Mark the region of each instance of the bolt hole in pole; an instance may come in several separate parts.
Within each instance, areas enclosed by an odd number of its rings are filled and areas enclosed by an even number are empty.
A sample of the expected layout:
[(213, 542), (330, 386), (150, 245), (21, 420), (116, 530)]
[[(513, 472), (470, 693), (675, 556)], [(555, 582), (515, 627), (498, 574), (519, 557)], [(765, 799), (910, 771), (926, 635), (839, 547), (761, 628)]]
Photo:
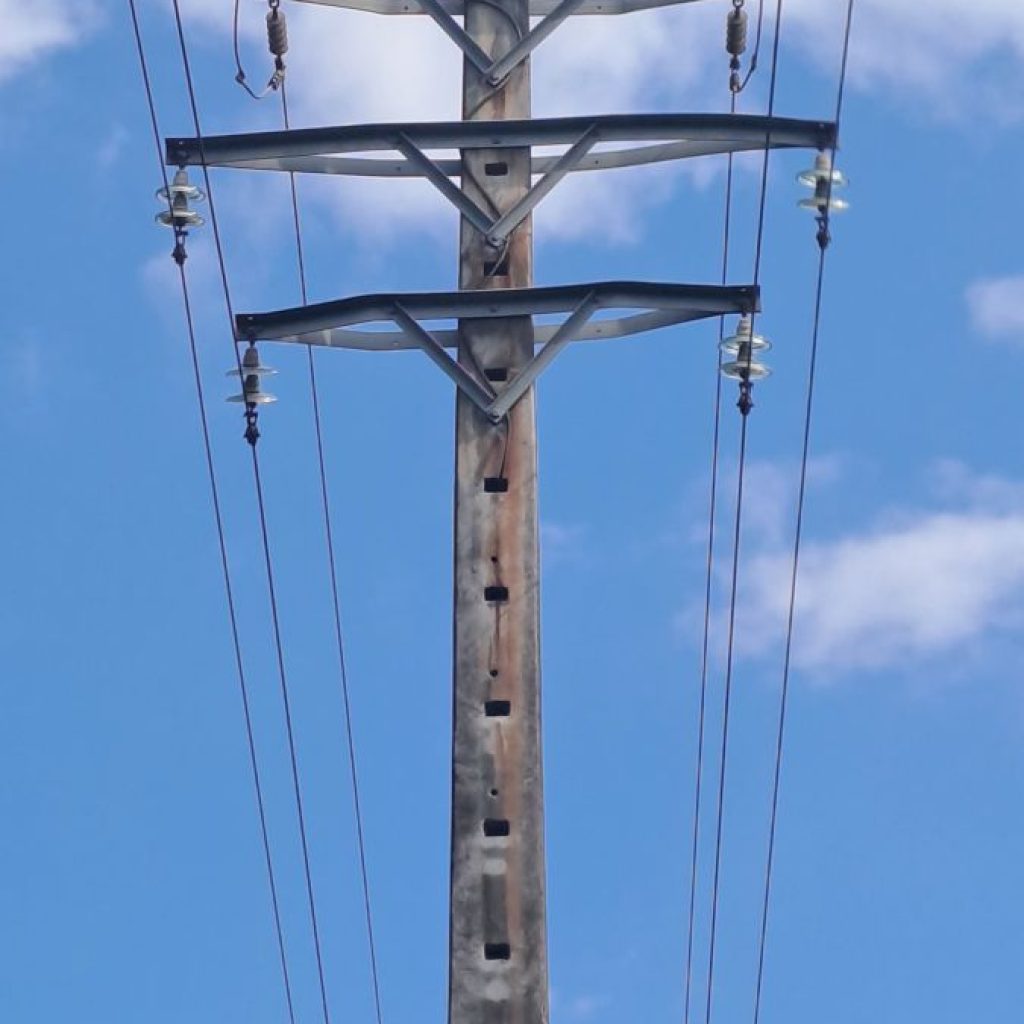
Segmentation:
[(484, 601), (497, 603), (502, 602), (507, 602), (509, 598), (509, 592), (507, 587), (498, 585), (484, 587)]
[(485, 376), (489, 381), (498, 382), (505, 382), (508, 378), (508, 367), (491, 367), (485, 369)]
[(510, 835), (510, 823), (507, 819), (489, 818), (484, 820), (483, 825), (483, 834), (487, 837), (506, 837)]
[(486, 717), (509, 717), (511, 710), (511, 702), (507, 700), (487, 700), (484, 706)]
[(486, 260), (484, 263), (484, 275), (489, 278), (496, 277), (507, 277), (509, 274), (509, 259), (507, 253), (497, 260)]
[(496, 177), (508, 175), (508, 165), (504, 162), (490, 162), (485, 164), (484, 170), (487, 176)]
[(484, 948), (484, 956), (486, 960), (509, 960), (511, 957), (511, 951), (509, 943), (485, 943)]
[(508, 493), (508, 479), (504, 477), (486, 477), (484, 480), (484, 490), (488, 493)]

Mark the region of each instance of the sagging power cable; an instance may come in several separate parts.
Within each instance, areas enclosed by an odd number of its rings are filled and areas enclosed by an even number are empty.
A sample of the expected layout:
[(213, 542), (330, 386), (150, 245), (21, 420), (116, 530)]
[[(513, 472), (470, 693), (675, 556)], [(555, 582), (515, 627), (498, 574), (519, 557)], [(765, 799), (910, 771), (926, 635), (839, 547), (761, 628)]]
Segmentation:
[[(313, 413), (321, 499), (333, 609), (333, 621), (341, 690), (360, 870), (376, 1022), (382, 1024), (382, 1009), (361, 800), (360, 796), (351, 702), (341, 614), (341, 606), (326, 466), (316, 365), (313, 347), (307, 346), (309, 382)], [(289, 172), (290, 193), (298, 273), (302, 305), (308, 305), (308, 289), (296, 176), (294, 172)], [(286, 84), (282, 81), (280, 90), (284, 128), (290, 131), (291, 125)]]
[(758, 947), (758, 962), (753, 1019), (753, 1024), (759, 1024), (761, 1010), (767, 936), (774, 863), (775, 846), (792, 655), (798, 575), (803, 526), (821, 319), (826, 257), (830, 241), (829, 223), (832, 207), (832, 192), (836, 182), (834, 169), (844, 97), (855, 1), (848, 0), (847, 5), (835, 112), (836, 140), (831, 149), (825, 201), (819, 209), (819, 229), (817, 237), (819, 250), (808, 374), (800, 470), (788, 599), (787, 620), (772, 790), (765, 878)]
[[(725, 317), (719, 319), (718, 346), (716, 350), (712, 448), (709, 495), (709, 514), (699, 692), (697, 740), (691, 854), (691, 867), (688, 903), (684, 1003), (684, 1024), (689, 1024), (690, 1016), (697, 885), (703, 782), (703, 769), (710, 644), (710, 634), (718, 487), (722, 396), (722, 359), (721, 344), (725, 337)], [(731, 152), (727, 157), (723, 223), (721, 284), (726, 285), (729, 263), (733, 204), (734, 157)], [(735, 114), (737, 109), (737, 91), (731, 88), (730, 113)]]
[[(257, 754), (247, 681), (228, 557), (224, 525), (210, 434), (204, 388), (200, 370), (191, 300), (185, 268), (185, 256), (181, 234), (177, 229), (174, 260), (178, 268), (201, 432), (204, 449), (210, 496), (218, 542), (221, 568), (226, 600), (232, 645), (241, 697), (252, 779), (258, 812), (261, 837), (289, 1022), (295, 1024), (295, 1017), (287, 954), (283, 932), (276, 877), (269, 838), (266, 810)], [(159, 166), (169, 204), (168, 213), (172, 225), (175, 219), (171, 188), (163, 158), (160, 132), (150, 75), (135, 0), (128, 0), (129, 10)]]
[[(289, 688), (283, 648), (273, 564), (257, 444), (250, 432), (255, 433), (254, 412), (247, 407), (247, 432), (249, 436), (253, 475), (271, 615), (279, 681), (284, 712), (292, 781), (298, 822), (309, 913), (315, 952), (323, 1018), (326, 1024), (330, 1024), (330, 1017), (312, 871), (293, 724)], [(182, 64), (210, 208), (211, 223), (230, 333), (233, 339), (235, 321), (221, 235), (208, 166), (205, 157), (201, 124), (180, 6), (180, 0), (172, 0), (172, 5)], [(237, 344), (233, 344), (239, 376), (242, 376), (243, 367)]]
[[(715, 845), (710, 917), (708, 966), (704, 1024), (710, 1024), (712, 1015), (720, 881), (732, 684), (734, 671), (735, 636), (742, 526), (742, 517), (749, 418), (753, 403), (751, 397), (752, 383), (749, 374), (741, 380), (738, 406), (741, 414), (732, 559), (730, 582), (722, 724), (716, 814)], [(761, 178), (753, 272), (754, 286), (759, 287), (765, 221), (770, 150), (770, 133), (766, 136)], [(783, 9), (783, 0), (777, 0), (767, 112), (769, 118), (774, 115)], [(749, 369), (753, 346), (747, 348), (747, 364)], [(754, 319), (751, 315), (750, 330), (753, 338)]]

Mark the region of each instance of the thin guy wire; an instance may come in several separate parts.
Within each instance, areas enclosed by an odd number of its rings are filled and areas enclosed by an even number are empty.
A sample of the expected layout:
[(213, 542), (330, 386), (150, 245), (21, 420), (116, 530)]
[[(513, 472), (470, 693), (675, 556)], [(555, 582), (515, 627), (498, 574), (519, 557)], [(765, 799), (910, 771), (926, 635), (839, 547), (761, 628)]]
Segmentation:
[[(767, 934), (774, 864), (775, 844), (790, 676), (797, 586), (805, 504), (806, 489), (822, 306), (825, 266), (828, 247), (827, 243), (820, 246), (816, 285), (802, 452), (788, 602), (786, 637), (776, 745), (764, 892), (759, 939), (758, 964), (753, 1022), (759, 1024), (761, 1008)], [(834, 167), (845, 85), (855, 0), (848, 0), (835, 118), (836, 140), (832, 147), (830, 167)], [(830, 176), (824, 213), (826, 237), (833, 182)]]
[[(749, 416), (744, 414), (741, 420), (737, 478), (737, 491), (730, 590), (725, 681), (724, 688), (722, 737), (720, 757), (715, 849), (709, 941), (708, 976), (706, 995), (705, 1024), (710, 1024), (712, 1009), (722, 845), (731, 694), (734, 663), (734, 647), (745, 467)], [(766, 138), (762, 172), (754, 266), (754, 284), (756, 289), (759, 283), (766, 205), (768, 170), (770, 154), (770, 133)], [(771, 117), (774, 110), (783, 6), (783, 0), (777, 0), (767, 116)], [(752, 332), (755, 319), (752, 314)]]
[[(254, 443), (251, 448), (254, 483), (257, 501), (279, 678), (285, 717), (292, 779), (299, 829), (308, 902), (316, 959), (324, 1024), (329, 1024), (330, 1019), (312, 873), (288, 688), (264, 497), (257, 447)], [(232, 335), (235, 323), (221, 239), (208, 166), (205, 159), (200, 121), (181, 15), (179, 0), (172, 1), (180, 50), (210, 209), (212, 227), (228, 317)], [(234, 347), (238, 368), (241, 373), (241, 360), (236, 343)]]
[[(684, 1024), (689, 1024), (690, 1015), (698, 858), (703, 778), (703, 768), (712, 591), (721, 422), (722, 377), (721, 372), (722, 359), (720, 345), (725, 335), (725, 317), (719, 319), (719, 346), (716, 351), (714, 415), (709, 502), (709, 516), (699, 700), (694, 804), (685, 978)], [(726, 285), (729, 265), (733, 196), (734, 157), (731, 152), (728, 156), (724, 206), (721, 283)], [(731, 91), (730, 113), (735, 114), (737, 107), (737, 94)]]
[[(313, 411), (326, 543), (331, 587), (336, 645), (344, 710), (346, 735), (366, 925), (377, 1024), (382, 1024), (382, 1010), (378, 968), (372, 914), (363, 820), (360, 797), (349, 685), (341, 616), (340, 599), (325, 460), (322, 426), (315, 360), (313, 346), (307, 346), (309, 377)], [(308, 305), (308, 295), (304, 251), (295, 172), (289, 172), (291, 200), (302, 305)], [(281, 83), (282, 110), (285, 130), (291, 130), (286, 83)]]
[[(244, 720), (263, 848), (289, 1020), (291, 1024), (295, 1024), (294, 1007), (274, 869), (273, 864), (246, 679), (226, 545), (226, 541), (208, 423), (205, 398), (198, 358), (193, 315), (188, 285), (183, 263), (179, 263), (178, 267), (206, 462), (234, 653), (244, 715)], [(157, 154), (165, 189), (170, 185), (163, 157), (157, 114), (135, 1), (128, 0), (132, 23)]]

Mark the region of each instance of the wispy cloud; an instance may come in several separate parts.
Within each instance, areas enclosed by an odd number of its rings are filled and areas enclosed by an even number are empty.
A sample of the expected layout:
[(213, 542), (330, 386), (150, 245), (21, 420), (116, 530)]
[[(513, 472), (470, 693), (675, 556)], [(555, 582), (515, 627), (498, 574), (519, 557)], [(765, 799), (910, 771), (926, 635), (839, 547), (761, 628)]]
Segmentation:
[(985, 279), (974, 282), (967, 289), (966, 296), (972, 327), (981, 334), (994, 338), (1007, 338), (1024, 347), (1024, 273)]
[[(858, 0), (850, 56), (850, 85), (885, 96), (888, 101), (951, 117), (977, 116), (980, 108), (992, 119), (1024, 116), (1024, 95), (1019, 88), (1019, 64), (1024, 55), (1024, 5), (996, 0), (931, 0), (924, 6), (916, 0)], [(786, 7), (784, 33), (797, 41), (804, 52), (826, 70), (835, 69), (838, 64), (842, 20), (846, 4), (819, 0), (792, 0)], [(1001, 102), (978, 105), (979, 97), (1001, 97)]]
[[(936, 500), (931, 508), (890, 509), (874, 526), (833, 540), (811, 540), (803, 547), (799, 577), (794, 655), (795, 665), (815, 673), (840, 674), (854, 670), (904, 666), (968, 649), (972, 643), (993, 632), (1018, 627), (1024, 617), (1024, 483), (992, 477), (977, 477), (961, 464), (947, 460), (934, 468)], [(777, 650), (788, 607), (790, 552), (763, 550), (747, 560), (743, 574), (743, 655), (758, 656)]]
[(78, 45), (95, 22), (97, 11), (91, 0), (0, 0), (0, 23), (3, 27), (0, 37), (0, 83), (7, 81), (33, 63), (58, 50)]

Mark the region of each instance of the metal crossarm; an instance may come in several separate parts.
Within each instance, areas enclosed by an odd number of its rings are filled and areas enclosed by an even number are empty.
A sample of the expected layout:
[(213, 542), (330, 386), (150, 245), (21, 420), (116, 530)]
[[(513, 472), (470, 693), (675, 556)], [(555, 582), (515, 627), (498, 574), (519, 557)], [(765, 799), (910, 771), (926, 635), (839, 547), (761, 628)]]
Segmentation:
[[(322, 346), (381, 351), (421, 348), (493, 422), (502, 419), (542, 372), (570, 342), (626, 337), (658, 328), (725, 314), (756, 312), (759, 292), (754, 286), (712, 286), (631, 282), (605, 282), (567, 286), (426, 293), (388, 293), (362, 296), (261, 314), (241, 314), (235, 318), (238, 340), (272, 340)], [(428, 329), (423, 322), (542, 316), (568, 314), (560, 324), (535, 324), (534, 343), (543, 347), (497, 394), (489, 381), (479, 380), (447, 352), (461, 340), (458, 327)], [(633, 311), (626, 315), (594, 319), (601, 310)], [(397, 330), (365, 330), (371, 323), (391, 323)]]
[(451, 0), (302, 0), (308, 2), (385, 14), (425, 14), (432, 18), (457, 46), (490, 85), (497, 86), (553, 32), (573, 14), (619, 14), (639, 10), (692, 2), (696, 0), (566, 0), (534, 0), (529, 6), (530, 17), (539, 19), (507, 52), (496, 58), (488, 54), (455, 19), (464, 13), (464, 3)]
[[(428, 13), (417, 0), (296, 0), (298, 2), (329, 6), (385, 15), (422, 15)], [(695, 0), (583, 0), (573, 13), (577, 15), (616, 15), (695, 2)], [(551, 13), (558, 5), (558, 0), (531, 0), (529, 7), (530, 17), (543, 17)], [(463, 0), (440, 0), (439, 5), (451, 17), (464, 17), (465, 7)]]
[[(432, 183), (492, 244), (499, 245), (567, 174), (578, 171), (607, 169), (767, 148), (831, 148), (836, 142), (835, 126), (831, 122), (751, 115), (713, 114), (647, 114), (498, 121), (374, 124), (207, 137), (203, 139), (176, 138), (167, 140), (166, 155), (169, 165), (206, 165), (242, 169), (372, 176), (423, 177)], [(562, 154), (533, 156), (530, 169), (537, 181), (511, 209), (498, 216), (482, 208), (451, 180), (464, 172), (462, 158), (430, 158), (428, 150), (502, 150), (539, 146), (567, 146)], [(390, 150), (400, 155), (392, 159), (346, 155)], [(496, 162), (493, 173), (500, 176), (504, 165)]]

